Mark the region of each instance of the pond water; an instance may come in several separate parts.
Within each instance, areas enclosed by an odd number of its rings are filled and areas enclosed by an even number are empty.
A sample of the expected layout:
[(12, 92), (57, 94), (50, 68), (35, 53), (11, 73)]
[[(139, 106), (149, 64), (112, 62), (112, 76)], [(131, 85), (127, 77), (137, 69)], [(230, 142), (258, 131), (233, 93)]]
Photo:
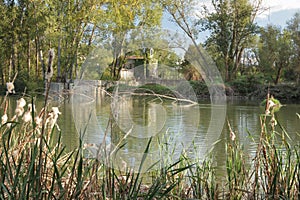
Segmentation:
[[(84, 143), (98, 145), (105, 144), (105, 148), (115, 152), (113, 164), (123, 166), (125, 162), (127, 167), (137, 167), (141, 161), (145, 149), (151, 136), (152, 142), (148, 154), (149, 160), (147, 166), (148, 167), (162, 159), (171, 162), (177, 159), (181, 152), (184, 150), (190, 155), (195, 158), (203, 159), (212, 146), (212, 143), (217, 142), (213, 150), (216, 160), (218, 166), (225, 166), (225, 145), (230, 139), (227, 121), (231, 127), (237, 134), (237, 138), (243, 145), (245, 150), (249, 155), (249, 157), (253, 156), (256, 150), (256, 143), (248, 136), (251, 135), (254, 139), (259, 137), (260, 131), (260, 116), (263, 112), (263, 108), (259, 106), (259, 102), (255, 101), (235, 100), (228, 100), (226, 105), (217, 107), (212, 106), (209, 101), (203, 101), (198, 105), (189, 106), (185, 105), (180, 105), (171, 100), (163, 100), (160, 98), (128, 96), (124, 96), (116, 101), (112, 101), (112, 98), (99, 94), (95, 100), (85, 96), (77, 96), (74, 94), (59, 100), (51, 100), (50, 106), (58, 106), (62, 114), (59, 118), (59, 125), (62, 131), (62, 137), (63, 141), (69, 150), (76, 148), (79, 142), (79, 137), (83, 138)], [(276, 115), (281, 126), (285, 128), (291, 139), (289, 140), (292, 145), (299, 144), (300, 138), (298, 134), (300, 129), (300, 120), (295, 113), (300, 113), (300, 104), (285, 104)], [(13, 113), (16, 97), (12, 97), (7, 99), (9, 100), (9, 113)], [(43, 99), (36, 99), (37, 110), (41, 108), (43, 104)], [(90, 156), (95, 156), (96, 150), (92, 148)]]

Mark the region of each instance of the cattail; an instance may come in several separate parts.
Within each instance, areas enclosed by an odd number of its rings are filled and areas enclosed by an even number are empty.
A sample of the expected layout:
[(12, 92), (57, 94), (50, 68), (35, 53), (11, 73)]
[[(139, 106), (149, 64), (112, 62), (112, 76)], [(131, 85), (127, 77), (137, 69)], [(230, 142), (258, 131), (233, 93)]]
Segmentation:
[(13, 82), (8, 82), (6, 83), (7, 91), (9, 94), (15, 94), (15, 88)]
[(269, 105), (269, 109), (273, 108), (273, 107), (277, 105), (270, 99), (268, 101)]
[(18, 117), (22, 116), (24, 112), (24, 108), (20, 107), (17, 107), (15, 110), (15, 115)]
[(1, 123), (2, 125), (6, 123), (8, 119), (8, 117), (6, 113), (1, 117)]
[(235, 133), (232, 131), (230, 131), (230, 139), (233, 141), (235, 141), (236, 137)]
[(39, 114), (40, 115), (36, 116), (34, 120), (35, 120), (36, 126), (37, 127), (39, 128), (42, 127), (42, 123), (44, 114), (45, 112), (45, 108), (42, 108), (42, 109)]
[(50, 82), (53, 75), (53, 62), (55, 54), (54, 53), (54, 49), (50, 49), (49, 52), (48, 63), (47, 70), (45, 76), (45, 80), (46, 78), (47, 82)]
[(42, 118), (41, 118), (38, 116), (34, 118), (36, 119), (34, 120), (36, 124), (36, 127), (40, 128), (42, 124)]
[(230, 137), (231, 141), (235, 141), (236, 137), (236, 136), (233, 130), (232, 129), (230, 124), (229, 121), (227, 121), (230, 134)]
[(32, 109), (35, 110), (34, 108), (34, 104), (32, 107), (32, 104), (28, 104), (28, 108), (26, 112), (25, 112), (23, 117), (22, 120), (26, 123), (33, 121), (32, 120)]
[(8, 106), (8, 102), (6, 100), (4, 111), (3, 117), (2, 115), (1, 119), (1, 123), (2, 125), (6, 123), (8, 121), (7, 110)]
[(15, 110), (15, 114), (17, 117), (22, 116), (24, 111), (24, 107), (26, 104), (26, 102), (24, 98), (19, 98), (21, 99), (17, 100), (17, 106)]
[(26, 102), (24, 98), (19, 98), (21, 99), (17, 100), (17, 107), (22, 107), (23, 108), (26, 104)]
[(62, 113), (59, 111), (58, 107), (52, 107), (52, 109), (50, 113), (49, 111), (46, 121), (46, 125), (50, 124), (49, 125), (52, 130), (55, 124), (55, 126), (56, 126), (59, 131), (60, 131), (60, 129), (57, 123), (58, 115)]
[(15, 89), (14, 82), (16, 78), (18, 73), (16, 73), (12, 81), (10, 82), (8, 82), (6, 83), (7, 91), (9, 94), (15, 94)]

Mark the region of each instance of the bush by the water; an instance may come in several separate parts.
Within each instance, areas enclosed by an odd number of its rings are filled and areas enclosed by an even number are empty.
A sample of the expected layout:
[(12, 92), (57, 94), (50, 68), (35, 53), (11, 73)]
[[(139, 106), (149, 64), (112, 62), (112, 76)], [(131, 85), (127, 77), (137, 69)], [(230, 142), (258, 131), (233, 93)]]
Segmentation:
[(280, 100), (282, 102), (299, 102), (300, 98), (300, 85), (292, 84), (281, 84), (277, 85), (260, 85), (257, 90), (250, 94), (251, 97), (254, 97), (261, 100), (265, 98), (265, 97), (268, 93), (272, 94), (275, 98)]
[(261, 77), (251, 76), (241, 76), (236, 79), (228, 83), (232, 90), (234, 96), (244, 96), (246, 97), (253, 92), (257, 90), (258, 86), (262, 84), (263, 83), (261, 79)]

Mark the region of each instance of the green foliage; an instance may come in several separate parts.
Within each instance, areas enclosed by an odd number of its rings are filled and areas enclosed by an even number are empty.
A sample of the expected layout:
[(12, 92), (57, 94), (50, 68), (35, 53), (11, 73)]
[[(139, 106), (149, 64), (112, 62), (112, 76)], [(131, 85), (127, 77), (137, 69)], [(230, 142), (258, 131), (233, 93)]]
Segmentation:
[[(2, 16), (0, 26), (0, 76), (2, 88), (16, 72), (21, 73), (25, 72), (29, 75), (24, 79), (16, 81), (17, 88), (24, 89), (24, 85), (29, 88), (40, 87), (35, 83), (31, 86), (32, 80), (43, 80), (47, 64), (48, 50), (52, 47), (55, 51), (54, 70), (54, 76), (59, 82), (68, 79), (79, 78), (79, 71), (84, 68), (83, 63), (100, 41), (102, 47), (97, 49), (110, 49), (96, 52), (97, 57), (92, 57), (87, 64), (96, 63), (93, 67), (90, 78), (97, 79), (102, 76), (106, 79), (118, 79), (120, 67), (123, 63), (124, 49), (139, 49), (143, 47), (154, 47), (156, 52), (155, 58), (162, 64), (173, 67), (177, 67), (176, 63), (180, 60), (177, 55), (170, 50), (170, 38), (156, 27), (160, 26), (164, 8), (171, 15), (173, 19), (193, 41), (193, 46), (197, 46), (196, 41), (198, 33), (204, 30), (210, 30), (211, 34), (205, 42), (205, 48), (214, 59), (220, 71), (224, 76), (226, 81), (234, 81), (249, 64), (244, 60), (254, 60), (252, 56), (245, 53), (249, 51), (253, 52), (257, 59), (250, 65), (256, 65), (258, 73), (262, 73), (267, 80), (277, 84), (281, 81), (297, 81), (300, 77), (299, 61), (300, 53), (300, 40), (298, 32), (299, 22), (299, 12), (287, 23), (287, 28), (283, 30), (273, 27), (262, 28), (259, 43), (257, 45), (257, 27), (254, 21), (257, 13), (260, 9), (260, 1), (255, 4), (247, 0), (240, 0), (212, 1), (214, 10), (212, 13), (208, 8), (200, 9), (204, 17), (197, 19), (192, 14), (195, 9), (200, 10), (196, 0), (185, 1), (181, 0), (171, 1), (167, 0), (161, 1), (139, 1), (135, 0), (125, 1), (110, 0), (106, 1), (77, 1), (73, 0), (63, 1), (35, 1), (21, 0), (13, 1), (9, 0), (0, 3), (0, 12)], [(184, 65), (181, 71), (189, 81), (202, 79), (191, 65)], [(109, 72), (100, 71), (112, 63)], [(141, 33), (141, 28), (147, 27), (147, 31)]]
[(277, 99), (278, 99), (283, 102), (299, 102), (300, 94), (300, 90), (299, 85), (295, 84), (280, 84), (276, 85), (259, 85), (256, 91), (254, 91), (251, 95), (251, 97), (261, 100), (265, 99), (265, 98), (267, 95), (269, 93), (275, 97)]
[(146, 84), (144, 85), (139, 87), (134, 91), (137, 92), (142, 92), (149, 93), (160, 94), (168, 96), (174, 96), (174, 93), (173, 95), (172, 89), (162, 85), (158, 84)]
[(293, 71), (292, 75), (296, 76), (297, 81), (299, 81), (300, 71), (300, 38), (299, 34), (300, 18), (300, 12), (296, 12), (292, 18), (287, 22), (287, 32), (288, 30), (291, 34), (291, 38), (293, 43), (292, 45), (293, 56), (291, 59), (291, 69), (289, 70)]
[(126, 52), (123, 53), (126, 42), (126, 38), (130, 33), (131, 30), (134, 29), (146, 27), (146, 28), (159, 26), (160, 24), (163, 10), (162, 9), (159, 1), (140, 1), (134, 0), (126, 1), (110, 0), (105, 5), (105, 18), (106, 32), (107, 36), (111, 37), (112, 41), (110, 45), (113, 52), (113, 60), (112, 65), (111, 76), (118, 79), (120, 69), (122, 66), (123, 61), (122, 58)]
[(193, 90), (198, 97), (207, 97), (209, 94), (208, 88), (205, 82), (203, 81), (189, 81), (190, 84)]
[(117, 78), (113, 78), (111, 75), (111, 72), (109, 68), (106, 68), (102, 74), (101, 75), (100, 79), (103, 80), (109, 80), (107, 81), (111, 80), (115, 80)]
[(257, 90), (258, 86), (262, 84), (263, 84), (264, 77), (261, 77), (259, 74), (258, 76), (252, 75), (246, 75), (244, 76), (240, 76), (236, 79), (228, 83), (236, 95), (246, 96)]
[(260, 4), (259, 0), (256, 5), (247, 0), (230, 0), (220, 1), (212, 0), (214, 11), (206, 9), (205, 10), (207, 17), (204, 23), (205, 29), (211, 31), (210, 37), (206, 40), (206, 47), (217, 63), (219, 70), (224, 72), (225, 81), (230, 81), (234, 79), (240, 67), (241, 59), (245, 49), (250, 47), (253, 42), (257, 29), (254, 19), (256, 17)]
[(274, 26), (269, 26), (266, 28), (261, 30), (260, 47), (258, 51), (259, 59), (259, 65), (262, 70), (261, 70), (265, 76), (270, 78), (274, 84), (278, 84), (282, 76), (286, 70), (290, 68), (290, 62), (293, 55), (293, 47), (291, 37), (291, 33), (286, 30), (282, 31), (278, 28)]
[[(2, 19), (0, 23), (0, 53), (2, 62), (0, 65), (0, 72), (3, 85), (14, 74), (26, 69), (31, 79), (34, 75), (37, 79), (43, 79), (44, 77), (47, 65), (48, 50), (52, 47), (55, 51), (54, 70), (54, 76), (59, 82), (68, 79), (78, 78), (78, 72), (85, 59), (93, 48), (95, 48), (97, 42), (105, 43), (108, 38), (114, 37), (115, 44), (121, 44), (125, 36), (132, 28), (139, 27), (149, 27), (159, 25), (162, 14), (162, 9), (158, 1), (144, 1), (142, 2), (134, 0), (129, 2), (112, 1), (77, 1), (73, 0), (65, 1), (30, 1), (4, 1), (0, 3), (0, 10), (2, 14)], [(119, 49), (114, 44), (115, 50)], [(113, 55), (109, 59), (113, 60)]]

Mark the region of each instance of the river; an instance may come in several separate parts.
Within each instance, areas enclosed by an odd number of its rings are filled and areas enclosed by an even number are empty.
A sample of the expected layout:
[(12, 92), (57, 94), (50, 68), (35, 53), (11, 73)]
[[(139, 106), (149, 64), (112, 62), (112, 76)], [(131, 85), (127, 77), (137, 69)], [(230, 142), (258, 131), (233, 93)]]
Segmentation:
[[(72, 150), (78, 146), (80, 136), (83, 140), (85, 144), (98, 145), (104, 144), (111, 151), (119, 152), (115, 155), (115, 163), (123, 166), (125, 162), (128, 167), (137, 167), (141, 161), (145, 149), (151, 136), (152, 142), (148, 154), (150, 159), (148, 167), (159, 160), (163, 157), (167, 162), (175, 161), (183, 151), (195, 158), (203, 159), (212, 146), (212, 142), (217, 142), (214, 146), (213, 153), (216, 159), (217, 166), (225, 166), (225, 144), (230, 140), (228, 123), (235, 132), (238, 140), (242, 144), (249, 157), (254, 156), (256, 149), (256, 140), (259, 136), (260, 132), (260, 117), (264, 109), (260, 106), (258, 101), (234, 100), (227, 100), (227, 104), (221, 107), (215, 107), (208, 101), (202, 101), (197, 105), (189, 106), (177, 104), (170, 100), (164, 100), (160, 98), (146, 97), (126, 96), (116, 101), (112, 101), (110, 97), (104, 95), (100, 95), (95, 99), (90, 99), (84, 96), (69, 95), (62, 98), (54, 99), (50, 100), (50, 106), (58, 106), (61, 112), (58, 123), (62, 131), (62, 139), (68, 150)], [(285, 104), (276, 115), (279, 123), (286, 130), (290, 137), (289, 141), (291, 145), (299, 144), (300, 120), (295, 113), (300, 113), (300, 104)], [(15, 106), (15, 102), (18, 97), (8, 97), (9, 105), (8, 113), (12, 114)], [(35, 98), (37, 110), (41, 108), (44, 102), (42, 98)], [(95, 156), (96, 150), (90, 147), (91, 154), (88, 156)], [(28, 96), (26, 101), (31, 101)], [(283, 132), (278, 128), (279, 133)], [(117, 149), (120, 145), (122, 149)], [(224, 111), (225, 115), (221, 115)]]

